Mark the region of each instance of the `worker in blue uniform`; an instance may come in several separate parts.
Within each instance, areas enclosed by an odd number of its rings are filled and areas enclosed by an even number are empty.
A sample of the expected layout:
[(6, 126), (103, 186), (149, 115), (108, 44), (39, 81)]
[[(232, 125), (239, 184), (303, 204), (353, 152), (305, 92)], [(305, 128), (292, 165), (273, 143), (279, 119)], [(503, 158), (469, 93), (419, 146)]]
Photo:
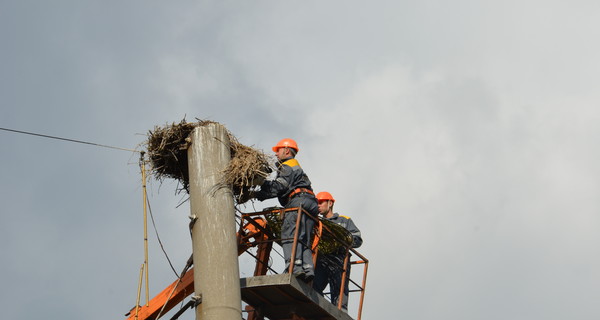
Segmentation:
[[(337, 306), (339, 302), (339, 296), (342, 282), (343, 268), (347, 250), (344, 246), (332, 253), (318, 255), (313, 286), (313, 288), (321, 294), (329, 283), (330, 290), (331, 302)], [(360, 231), (356, 226), (351, 218), (333, 212), (333, 207), (335, 200), (330, 193), (324, 191), (317, 194), (319, 212), (323, 219), (333, 222), (343, 227), (349, 232), (352, 237), (352, 242), (351, 247), (356, 248), (360, 247), (363, 242)], [(347, 274), (346, 275), (342, 301), (342, 309), (347, 310), (349, 288), (350, 266), (348, 263), (346, 267)]]
[(286, 266), (285, 273), (289, 270), (290, 263), (293, 263), (293, 272), (299, 278), (307, 282), (312, 281), (315, 274), (310, 244), (312, 232), (318, 216), (318, 204), (312, 189), (310, 180), (295, 158), (299, 148), (294, 140), (286, 138), (278, 142), (272, 149), (275, 153), (278, 160), (276, 179), (265, 181), (254, 195), (260, 201), (271, 198), (277, 197), (281, 205), (286, 208), (301, 208), (307, 212), (310, 217), (305, 214), (301, 215), (298, 233), (298, 239), (295, 256), (291, 258), (294, 234), (296, 230), (297, 211), (289, 211), (284, 215), (281, 231), (282, 245)]

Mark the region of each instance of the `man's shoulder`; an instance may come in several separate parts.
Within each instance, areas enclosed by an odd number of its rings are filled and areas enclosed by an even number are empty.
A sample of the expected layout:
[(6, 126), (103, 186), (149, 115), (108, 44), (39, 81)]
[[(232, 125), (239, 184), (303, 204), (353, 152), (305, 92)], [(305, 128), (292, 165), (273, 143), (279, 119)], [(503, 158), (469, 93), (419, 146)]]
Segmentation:
[(291, 167), (298, 167), (300, 166), (298, 161), (294, 158), (290, 159), (289, 159), (283, 162), (282, 165), (283, 165)]
[(337, 220), (337, 219), (346, 220), (350, 220), (352, 219), (348, 216), (339, 214), (340, 213), (334, 213), (334, 216), (331, 218)]

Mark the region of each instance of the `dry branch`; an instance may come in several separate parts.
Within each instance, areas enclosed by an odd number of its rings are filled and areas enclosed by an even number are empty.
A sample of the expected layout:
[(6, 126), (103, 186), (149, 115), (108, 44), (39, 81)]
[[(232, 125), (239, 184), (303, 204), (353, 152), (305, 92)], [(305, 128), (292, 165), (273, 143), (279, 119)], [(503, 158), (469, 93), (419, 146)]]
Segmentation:
[[(178, 180), (182, 187), (177, 192), (184, 190), (189, 194), (189, 176), (187, 150), (189, 145), (188, 137), (196, 127), (208, 125), (216, 122), (201, 120), (187, 123), (184, 118), (180, 123), (168, 124), (162, 127), (157, 126), (148, 134), (147, 149), (153, 175), (157, 180), (162, 181), (166, 178)], [(230, 143), (231, 160), (223, 173), (219, 187), (228, 187), (232, 189), (234, 195), (238, 196), (253, 186), (260, 185), (272, 170), (269, 165), (269, 159), (262, 151), (243, 145), (228, 131)]]

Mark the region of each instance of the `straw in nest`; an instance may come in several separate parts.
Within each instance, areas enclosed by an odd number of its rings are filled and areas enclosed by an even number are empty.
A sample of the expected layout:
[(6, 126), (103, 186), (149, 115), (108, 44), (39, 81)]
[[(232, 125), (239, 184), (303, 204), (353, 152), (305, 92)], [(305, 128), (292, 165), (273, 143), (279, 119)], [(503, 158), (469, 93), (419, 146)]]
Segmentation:
[[(189, 175), (187, 151), (189, 144), (186, 140), (196, 127), (203, 126), (217, 122), (201, 120), (189, 123), (183, 120), (179, 123), (174, 123), (161, 127), (156, 127), (148, 133), (147, 149), (154, 177), (161, 182), (166, 178), (178, 180), (182, 186), (178, 191), (184, 190), (189, 194)], [(261, 184), (272, 170), (269, 164), (269, 159), (263, 152), (242, 144), (227, 130), (230, 142), (231, 161), (225, 169), (218, 187), (228, 187), (232, 189), (234, 195), (238, 196), (252, 187)]]
[(261, 151), (239, 143), (235, 137), (230, 135), (231, 152), (232, 156), (231, 160), (223, 173), (222, 184), (231, 187), (234, 195), (238, 197), (249, 191), (252, 187), (261, 185), (273, 170), (269, 163), (269, 157)]

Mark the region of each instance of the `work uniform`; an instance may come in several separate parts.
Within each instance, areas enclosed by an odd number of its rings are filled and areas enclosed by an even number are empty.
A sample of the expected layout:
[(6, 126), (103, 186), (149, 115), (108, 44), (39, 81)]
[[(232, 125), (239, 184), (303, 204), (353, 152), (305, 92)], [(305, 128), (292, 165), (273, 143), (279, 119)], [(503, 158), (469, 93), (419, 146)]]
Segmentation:
[[(339, 296), (342, 280), (343, 270), (343, 266), (346, 254), (346, 247), (341, 247), (336, 252), (329, 254), (318, 254), (315, 276), (313, 284), (313, 288), (322, 295), (325, 288), (329, 283), (330, 290), (331, 302), (337, 306), (339, 300)], [(352, 236), (352, 247), (357, 248), (361, 246), (363, 242), (360, 231), (349, 217), (334, 213), (332, 217), (323, 219), (333, 222), (345, 228)], [(342, 308), (347, 310), (349, 287), (350, 267), (349, 263), (346, 267), (347, 271), (342, 302)]]
[[(256, 192), (255, 197), (261, 201), (271, 198), (278, 197), (280, 204), (286, 208), (295, 208), (300, 207), (307, 212), (315, 219), (318, 215), (318, 204), (311, 187), (311, 183), (308, 177), (300, 166), (297, 160), (293, 158), (279, 160), (276, 179), (265, 181), (261, 186), (260, 190)], [(296, 248), (296, 253), (294, 261), (293, 274), (299, 274), (307, 280), (314, 278), (314, 267), (312, 259), (312, 253), (310, 249), (310, 242), (313, 228), (315, 224), (314, 220), (302, 213), (298, 233), (298, 244)], [(297, 211), (288, 211), (284, 217), (281, 231), (282, 245), (287, 273), (291, 259), (291, 255), (293, 244), (293, 239), (296, 227)]]

